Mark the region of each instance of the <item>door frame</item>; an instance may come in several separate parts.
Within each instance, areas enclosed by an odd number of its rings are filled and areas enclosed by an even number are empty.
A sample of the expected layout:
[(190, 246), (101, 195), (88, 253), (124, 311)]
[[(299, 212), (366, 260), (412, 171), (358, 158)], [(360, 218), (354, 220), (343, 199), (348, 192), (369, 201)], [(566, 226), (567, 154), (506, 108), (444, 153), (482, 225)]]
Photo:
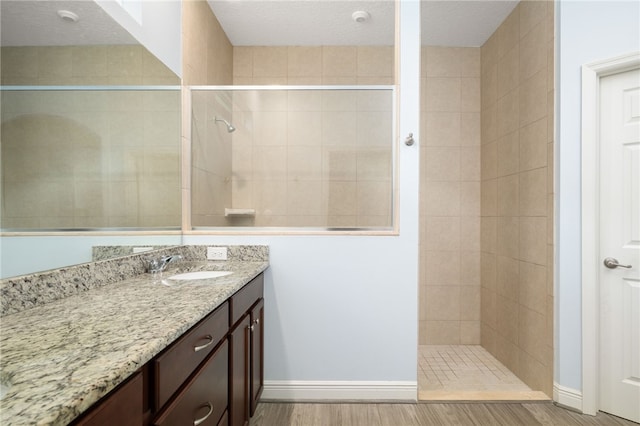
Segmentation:
[(599, 149), (600, 145), (599, 102), (600, 78), (631, 70), (640, 67), (640, 51), (587, 64), (582, 67), (582, 108), (581, 121), (582, 153), (581, 157), (582, 173), (581, 177), (582, 189), (581, 194), (582, 244), (582, 410), (584, 414), (594, 415), (598, 412), (599, 402), (598, 394), (599, 388), (599, 330), (600, 320), (599, 299), (600, 283), (598, 279), (600, 265), (599, 240)]

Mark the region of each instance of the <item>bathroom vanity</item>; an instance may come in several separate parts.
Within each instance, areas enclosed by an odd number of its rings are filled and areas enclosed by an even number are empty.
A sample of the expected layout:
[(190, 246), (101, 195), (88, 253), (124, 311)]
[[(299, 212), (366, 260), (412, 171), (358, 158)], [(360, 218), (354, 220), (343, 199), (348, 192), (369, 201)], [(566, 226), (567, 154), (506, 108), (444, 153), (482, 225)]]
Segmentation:
[[(176, 268), (159, 275), (142, 274), (1, 317), (2, 372), (0, 378), (9, 389), (0, 401), (0, 423), (4, 425), (43, 424), (107, 425), (245, 425), (255, 410), (263, 386), (264, 314), (264, 271), (268, 266), (268, 260), (213, 262), (191, 259), (187, 255), (187, 261), (177, 263)], [(193, 270), (225, 270), (234, 273), (214, 279), (175, 281), (167, 278), (173, 274)]]

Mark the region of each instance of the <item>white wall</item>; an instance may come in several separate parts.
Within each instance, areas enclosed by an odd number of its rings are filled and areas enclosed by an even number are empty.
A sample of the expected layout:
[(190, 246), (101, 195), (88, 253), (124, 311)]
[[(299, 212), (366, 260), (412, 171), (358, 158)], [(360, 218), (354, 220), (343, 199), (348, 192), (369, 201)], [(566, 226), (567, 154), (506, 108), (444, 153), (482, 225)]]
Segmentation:
[[(182, 58), (181, 25), (182, 8), (180, 0), (139, 0), (141, 4), (141, 23), (133, 17), (115, 0), (96, 0), (97, 4), (103, 8), (110, 16), (131, 34), (144, 46), (178, 76), (182, 77)], [(134, 0), (130, 0), (128, 6), (135, 8)]]
[[(400, 105), (400, 139), (412, 131), (417, 143), (410, 148), (402, 144), (399, 149), (400, 217), (400, 236), (394, 236), (183, 236), (183, 244), (269, 244), (271, 268), (266, 272), (265, 291), (265, 381), (410, 381), (417, 389), (418, 200), (419, 159), (418, 142), (419, 80), (419, 3), (415, 1), (402, 1), (402, 38)], [(414, 90), (401, 90), (409, 86)]]
[(558, 217), (557, 243), (558, 248), (556, 294), (558, 310), (556, 322), (556, 338), (557, 344), (555, 381), (560, 385), (578, 390), (582, 390), (581, 335), (581, 189), (581, 66), (588, 63), (640, 50), (640, 3), (635, 1), (561, 1), (558, 5), (558, 50), (559, 112), (556, 119), (558, 140), (556, 152), (557, 169)]

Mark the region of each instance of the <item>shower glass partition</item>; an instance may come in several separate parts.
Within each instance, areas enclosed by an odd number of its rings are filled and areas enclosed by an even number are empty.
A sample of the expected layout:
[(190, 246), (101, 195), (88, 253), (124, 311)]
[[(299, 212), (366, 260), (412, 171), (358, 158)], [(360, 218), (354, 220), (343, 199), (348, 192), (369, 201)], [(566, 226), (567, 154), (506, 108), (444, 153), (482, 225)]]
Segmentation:
[(394, 222), (395, 104), (395, 90), (393, 86), (239, 86), (205, 87), (189, 87), (191, 105), (191, 230), (247, 228), (354, 231), (391, 230)]
[(1, 177), (2, 181), (0, 226), (3, 233), (20, 232), (115, 230), (180, 230), (181, 221), (180, 172), (181, 99), (180, 86), (3, 86), (1, 92)]

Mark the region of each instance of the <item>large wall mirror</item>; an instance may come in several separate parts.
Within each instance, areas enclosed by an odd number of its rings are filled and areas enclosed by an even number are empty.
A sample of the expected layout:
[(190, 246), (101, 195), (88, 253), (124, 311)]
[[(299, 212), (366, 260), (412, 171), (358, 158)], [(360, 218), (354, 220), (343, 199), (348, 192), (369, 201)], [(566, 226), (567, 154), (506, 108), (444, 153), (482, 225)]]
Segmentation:
[[(1, 1), (1, 145), (0, 277), (13, 276), (92, 260), (92, 247), (99, 245), (163, 245), (180, 243), (180, 129), (181, 115), (180, 78), (124, 28), (95, 1)], [(101, 2), (113, 9), (124, 2)]]

